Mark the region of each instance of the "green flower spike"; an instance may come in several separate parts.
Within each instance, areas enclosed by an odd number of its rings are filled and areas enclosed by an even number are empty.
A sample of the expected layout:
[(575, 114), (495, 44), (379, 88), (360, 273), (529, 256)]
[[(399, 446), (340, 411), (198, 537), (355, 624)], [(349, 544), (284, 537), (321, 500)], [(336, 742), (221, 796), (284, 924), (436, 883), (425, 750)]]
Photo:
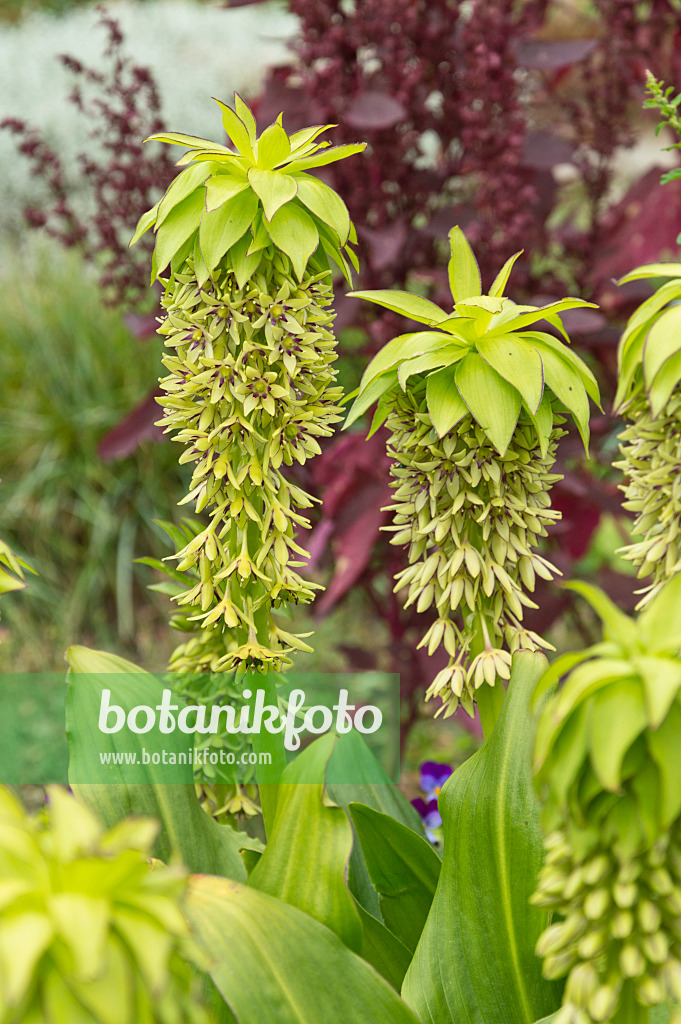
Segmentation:
[(589, 397), (599, 403), (598, 385), (590, 371), (566, 344), (532, 326), (545, 319), (568, 340), (559, 317), (562, 310), (593, 305), (571, 297), (540, 308), (518, 305), (502, 295), (518, 252), (501, 269), (488, 294), (482, 295), (479, 267), (463, 232), (457, 227), (452, 230), (449, 275), (454, 307), (447, 313), (425, 298), (402, 291), (350, 292), (423, 324), (425, 329), (396, 337), (377, 354), (363, 375), (346, 427), (378, 401), (371, 434), (384, 422), (392, 434), (389, 443), (395, 492), (393, 543), (408, 546), (409, 566), (397, 576), (397, 589), (408, 586), (407, 606), (414, 604), (420, 613), (434, 606), (438, 616), (420, 644), (431, 654), (442, 644), (449, 655), (449, 665), (435, 677), (426, 698), (441, 697), (446, 716), (461, 703), (471, 715), (476, 693), (482, 685), (509, 678), (512, 651), (549, 647), (539, 636), (522, 628), (523, 607), (536, 607), (524, 590), (534, 590), (536, 575), (550, 580), (558, 571), (533, 548), (560, 514), (550, 509), (549, 490), (559, 477), (551, 472), (566, 410), (573, 418), (587, 449), (589, 436)]
[(299, 576), (307, 554), (295, 539), (298, 529), (310, 526), (303, 513), (315, 500), (285, 478), (285, 468), (320, 453), (319, 439), (330, 435), (340, 412), (341, 389), (336, 386), (330, 261), (339, 266), (348, 279), (357, 262), (349, 243), (357, 240), (346, 206), (333, 190), (307, 172), (363, 150), (363, 144), (332, 147), (316, 139), (331, 125), (314, 127), (287, 136), (279, 118), (258, 137), (252, 113), (237, 94), (234, 111), (220, 102), (224, 127), (234, 148), (176, 133), (154, 135), (152, 139), (189, 148), (177, 165), (184, 167), (158, 204), (141, 218), (133, 242), (152, 226), (157, 231), (152, 274), (163, 283), (165, 316), (159, 329), (166, 346), (162, 425), (185, 447), (180, 461), (195, 465), (189, 491), (183, 501), (208, 514), (208, 522), (184, 524), (178, 540), (177, 569), (168, 573), (178, 585), (173, 596), (181, 610), (177, 624), (195, 634), (176, 654), (172, 667), (181, 671), (276, 670), (289, 663), (292, 650), (311, 650), (302, 637), (285, 632), (272, 617), (272, 609), (288, 602), (311, 602), (318, 587)]
[(198, 1001), (197, 976), (184, 958), (189, 948), (187, 928), (178, 904), (186, 882), (181, 872), (160, 865), (152, 870), (148, 859), (158, 826), (150, 819), (127, 819), (106, 832), (86, 807), (57, 786), (49, 789), (49, 815), (30, 818), (6, 789), (0, 789), (0, 1024), (208, 1024), (208, 1017)]
[(639, 577), (652, 577), (652, 582), (642, 590), (641, 607), (655, 596), (666, 581), (681, 571), (681, 305), (681, 263), (643, 265), (620, 280), (620, 284), (643, 278), (669, 278), (651, 297), (644, 301), (631, 317), (620, 341), (618, 353), (619, 384), (615, 401), (615, 411), (622, 413), (629, 422), (620, 437), (622, 459), (614, 465), (623, 471), (626, 482), (622, 487), (625, 497), (624, 507), (635, 513), (633, 533), (643, 538), (622, 549), (622, 555), (637, 567)]
[(558, 657), (538, 684), (537, 696), (552, 689), (561, 677), (567, 677), (563, 687), (543, 704), (537, 729), (534, 767), (537, 787), (544, 804), (546, 860), (532, 901), (552, 913), (552, 924), (540, 937), (536, 952), (544, 958), (544, 974), (550, 978), (567, 977), (563, 1005), (555, 1024), (587, 1024), (604, 1021), (614, 1024), (647, 1024), (649, 1006), (668, 1002), (673, 1024), (681, 1022), (681, 763), (678, 755), (681, 741), (681, 575), (664, 586), (635, 620), (624, 614), (597, 588), (576, 582), (570, 586), (587, 599), (604, 622), (604, 641), (584, 651)]

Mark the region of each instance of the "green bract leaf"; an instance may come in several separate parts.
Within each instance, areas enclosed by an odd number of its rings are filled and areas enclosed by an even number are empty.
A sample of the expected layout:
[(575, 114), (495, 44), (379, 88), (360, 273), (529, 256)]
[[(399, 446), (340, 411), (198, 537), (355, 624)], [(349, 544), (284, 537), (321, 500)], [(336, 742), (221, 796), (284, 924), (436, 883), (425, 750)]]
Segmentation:
[(647, 720), (640, 681), (633, 679), (619, 679), (616, 687), (609, 687), (594, 696), (594, 711), (591, 717), (590, 760), (597, 778), (604, 789), (615, 792), (620, 788), (622, 763), (628, 750), (634, 741), (646, 727)]
[(538, 440), (542, 457), (545, 458), (547, 454), (551, 435), (553, 427), (553, 412), (550, 401), (547, 396), (541, 403), (535, 415), (524, 405), (526, 411), (533, 424)]
[(251, 144), (255, 143), (257, 136), (257, 128), (255, 119), (251, 111), (242, 98), (239, 93), (235, 92), (234, 99), (234, 106), (235, 112), (246, 128)]
[(579, 581), (572, 581), (564, 584), (565, 589), (578, 593), (587, 601), (602, 621), (604, 637), (617, 643), (625, 650), (629, 650), (636, 640), (637, 628), (636, 622), (629, 616), (622, 612), (604, 592), (594, 585)]
[(346, 205), (337, 193), (327, 185), (315, 178), (305, 175), (297, 178), (299, 200), (315, 215), (334, 230), (338, 236), (340, 244), (344, 247), (348, 240), (350, 228), (350, 217)]
[(411, 959), (411, 953), (384, 925), (364, 909), (358, 902), (357, 907), (363, 927), (361, 957), (374, 968), (399, 992)]
[(675, 574), (664, 586), (651, 602), (647, 604), (638, 617), (638, 627), (642, 644), (650, 653), (676, 655), (681, 649), (681, 574)]
[(344, 429), (351, 425), (357, 419), (387, 391), (397, 384), (397, 370), (392, 370), (379, 375), (371, 380), (354, 401), (344, 425)]
[(227, 147), (221, 144), (182, 133), (163, 132), (154, 134), (144, 140), (145, 142), (154, 141), (180, 145), (207, 153), (221, 153), (231, 155), (235, 155)]
[(250, 235), (247, 233), (230, 248), (230, 255), (234, 272), (237, 282), (239, 288), (243, 288), (251, 276), (255, 273), (262, 259), (262, 254), (261, 250), (248, 256), (247, 252), (251, 239)]
[(437, 305), (422, 297), (408, 292), (396, 290), (378, 290), (376, 291), (361, 291), (348, 293), (349, 297), (356, 297), (379, 305), (409, 318), (428, 325), (435, 324), (447, 319), (447, 315)]
[(618, 385), (613, 407), (614, 412), (619, 412), (629, 397), (632, 385), (641, 368), (641, 357), (648, 329), (647, 323), (629, 336), (625, 346), (621, 346), (618, 355), (619, 370), (618, 377)]
[(619, 286), (631, 281), (654, 277), (681, 277), (681, 263), (671, 263), (656, 263), (643, 265), (628, 273), (621, 278), (616, 282)]
[(639, 655), (631, 659), (632, 663), (641, 676), (644, 686), (647, 719), (651, 729), (657, 729), (667, 715), (670, 707), (679, 694), (681, 687), (681, 661), (670, 658)]
[(537, 341), (548, 347), (573, 367), (579, 375), (586, 391), (590, 398), (601, 408), (598, 382), (592, 372), (586, 364), (568, 345), (563, 343), (550, 334), (543, 332), (523, 332), (521, 337), (529, 339), (533, 346)]
[(497, 275), (489, 291), (489, 296), (503, 296), (511, 271), (515, 262), (525, 250), (520, 250), (507, 260)]
[(455, 378), (459, 393), (472, 415), (501, 455), (505, 454), (516, 426), (521, 404), (521, 397), (517, 390), (509, 384), (476, 353), (471, 353), (459, 363), (456, 369)]
[(331, 124), (326, 125), (315, 126), (295, 132), (290, 136), (291, 152), (292, 156), (310, 146), (318, 136), (327, 130), (337, 127), (337, 125)]
[(319, 234), (311, 218), (302, 210), (291, 205), (280, 208), (272, 218), (270, 222), (265, 222), (266, 229), (274, 244), (290, 258), (298, 279), (302, 281), (308, 261), (319, 243)]
[(202, 184), (219, 165), (213, 162), (207, 161), (202, 163), (192, 165), (180, 173), (173, 181), (167, 189), (158, 206), (158, 212), (156, 222), (157, 230), (173, 208)]
[(649, 730), (646, 734), (646, 743), (651, 757), (656, 764), (660, 775), (661, 790), (660, 825), (662, 829), (667, 830), (677, 818), (681, 809), (681, 759), (679, 755), (679, 737), (681, 733), (681, 711), (678, 706), (672, 706), (664, 722), (658, 728)]
[(251, 167), (248, 171), (248, 181), (255, 193), (261, 200), (266, 218), (269, 222), (279, 209), (296, 195), (298, 188), (296, 180), (292, 177), (281, 172), (261, 169), (260, 167)]
[(465, 346), (445, 345), (432, 352), (417, 356), (400, 363), (398, 371), (398, 382), (404, 391), (408, 380), (414, 374), (457, 362), (466, 355), (469, 350)]
[(535, 308), (530, 312), (518, 313), (517, 310), (523, 307), (516, 307), (516, 312), (511, 308), (502, 312), (494, 319), (491, 334), (502, 333), (519, 330), (534, 323), (565, 310), (576, 308), (597, 308), (597, 304), (574, 298), (566, 298), (566, 299), (554, 302), (542, 307)]
[(159, 229), (156, 236), (155, 253), (158, 274), (163, 272), (175, 253), (180, 247), (197, 229), (204, 209), (205, 189), (201, 186), (178, 204), (169, 212), (164, 222)]
[[(248, 188), (249, 183), (245, 176), (241, 179), (222, 174), (211, 176), (206, 183), (206, 209), (210, 212), (220, 207), (241, 192)], [(207, 165), (196, 165), (200, 167)]]
[(470, 297), (481, 295), (481, 280), (479, 267), (472, 250), (465, 236), (459, 227), (455, 226), (449, 233), (451, 256), (448, 266), (449, 283), (453, 299), (455, 303)]
[(427, 353), (438, 352), (451, 347), (451, 337), (443, 333), (430, 331), (422, 331), (398, 336), (386, 344), (377, 354), (370, 363), (363, 375), (360, 384), (360, 394), (374, 378), (382, 374), (387, 370), (398, 367), (406, 360), (421, 356)]
[(250, 189), (235, 196), (216, 210), (203, 212), (199, 232), (199, 242), (202, 256), (209, 273), (214, 269), (228, 250), (244, 235), (251, 224), (258, 207), (258, 200)]
[(681, 378), (681, 350), (667, 359), (656, 375), (648, 390), (652, 415), (656, 417), (661, 413)]
[(151, 227), (155, 224), (157, 212), (160, 204), (160, 200), (148, 211), (142, 215), (136, 227), (133, 237), (129, 243), (129, 247), (135, 244), (146, 232)]
[(649, 389), (656, 375), (667, 360), (681, 350), (681, 306), (672, 306), (664, 311), (653, 323), (648, 333), (644, 344), (642, 360), (644, 381)]
[(258, 157), (257, 161), (258, 167), (268, 170), (273, 168), (278, 164), (286, 160), (290, 155), (291, 147), (288, 135), (279, 123), (274, 123), (264, 130), (258, 141)]
[(481, 337), (477, 343), (478, 352), (493, 369), (519, 392), (531, 413), (536, 414), (542, 399), (544, 383), (543, 369), (541, 357), (532, 345), (510, 334), (491, 338)]
[(219, 100), (213, 97), (214, 101), (218, 104), (222, 112), (222, 119), (224, 128), (226, 133), (241, 154), (246, 157), (252, 162), (255, 160), (254, 148), (251, 144), (249, 132), (245, 124), (231, 108)]
[(353, 144), (331, 147), (323, 151), (310, 156), (294, 160), (287, 164), (287, 170), (293, 174), (312, 168), (327, 165), (363, 151), (366, 147), (366, 143)]
[(585, 449), (588, 454), (589, 434), (589, 403), (585, 388), (580, 375), (570, 363), (551, 348), (542, 342), (533, 341), (541, 356), (544, 372), (544, 383), (572, 415), (582, 438)]
[(428, 411), (438, 436), (443, 437), (462, 419), (468, 414), (469, 410), (460, 395), (456, 383), (456, 366), (448, 366), (439, 372), (429, 376), (426, 385), (426, 394)]
[(657, 313), (669, 302), (681, 296), (681, 280), (675, 279), (660, 286), (649, 298), (642, 302), (629, 319), (620, 340), (618, 353), (621, 357), (625, 349), (630, 336), (643, 326), (648, 327)]

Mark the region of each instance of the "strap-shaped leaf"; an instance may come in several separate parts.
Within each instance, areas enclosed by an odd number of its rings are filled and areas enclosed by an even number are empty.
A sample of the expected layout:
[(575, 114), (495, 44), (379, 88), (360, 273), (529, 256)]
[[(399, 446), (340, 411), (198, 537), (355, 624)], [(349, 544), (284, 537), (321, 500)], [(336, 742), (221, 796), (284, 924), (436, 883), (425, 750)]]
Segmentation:
[(503, 296), (511, 271), (516, 261), (525, 250), (520, 250), (508, 259), (498, 273), (490, 289), (489, 294), (491, 296), (499, 297)]
[(265, 227), (274, 244), (290, 258), (295, 272), (299, 280), (302, 281), (308, 261), (319, 243), (319, 236), (316, 226), (308, 214), (302, 208), (298, 208), (292, 205), (288, 205), (279, 209), (269, 222), (265, 221)]
[(529, 770), (533, 733), (529, 702), (532, 691), (547, 662), (541, 655), (524, 652), (514, 656), (511, 678), (499, 719), (484, 747), (453, 773), (438, 797), (445, 835), (443, 863), (434, 902), (401, 992), (424, 1024), (526, 1024), (541, 1017), (558, 1005), (560, 989), (541, 978), (541, 963), (533, 951), (538, 938), (547, 923), (547, 915), (529, 904), (544, 853), (539, 815)]
[(422, 931), (434, 896), (441, 865), (440, 859), (427, 840), (391, 817), (360, 803), (352, 803), (349, 808), (370, 878), (380, 897), (380, 907), (386, 926), (410, 951), (414, 952)]
[(644, 344), (642, 360), (644, 380), (648, 388), (656, 375), (667, 360), (681, 349), (681, 306), (672, 306), (664, 311), (653, 323), (648, 333)]
[(643, 688), (639, 679), (630, 678), (618, 680), (616, 687), (608, 687), (594, 697), (594, 712), (591, 717), (590, 760), (596, 775), (603, 788), (612, 792), (618, 791), (621, 785), (621, 774), (622, 764), (628, 750), (647, 725), (647, 718), (643, 697)]
[(462, 419), (469, 414), (469, 410), (459, 393), (456, 381), (456, 366), (447, 366), (442, 370), (427, 377), (426, 394), (428, 411), (438, 436), (443, 437)]
[(655, 376), (654, 380), (648, 389), (648, 393), (652, 415), (657, 416), (661, 413), (678, 384), (681, 377), (681, 350), (667, 359)]
[(455, 376), (456, 384), (460, 395), (472, 415), (501, 455), (505, 454), (516, 426), (521, 404), (521, 397), (517, 390), (505, 380), (476, 353), (471, 353), (457, 365)]
[(205, 191), (202, 185), (172, 209), (159, 229), (156, 236), (155, 254), (158, 272), (162, 272), (180, 247), (198, 228), (204, 207)]
[(456, 225), (449, 233), (451, 255), (448, 266), (449, 285), (455, 303), (468, 298), (482, 295), (481, 278), (478, 264), (468, 241), (460, 228)]
[(469, 349), (460, 345), (446, 345), (432, 352), (426, 353), (407, 360), (401, 363), (398, 370), (398, 381), (403, 390), (405, 390), (408, 379), (415, 374), (439, 367), (456, 363), (466, 355)]
[(350, 215), (344, 202), (336, 192), (324, 183), (315, 178), (305, 175), (297, 178), (299, 200), (317, 217), (332, 228), (338, 236), (341, 245), (346, 245), (349, 236), (350, 226)]
[(574, 298), (566, 298), (528, 312), (519, 313), (511, 308), (500, 313), (495, 319), (493, 329), (490, 333), (505, 333), (518, 330), (568, 309), (579, 308), (597, 308), (597, 304)]
[(399, 992), (411, 959), (411, 953), (388, 928), (364, 909), (361, 903), (356, 903), (363, 929), (362, 938), (361, 957), (373, 967)]
[(193, 877), (190, 882), (185, 908), (191, 925), (211, 964), (209, 970), (215, 984), (241, 1024), (262, 1024), (273, 1020), (273, 1011), (278, 1024), (344, 1024), (357, 1019), (357, 1007), (361, 1006), (362, 1016), (374, 1024), (418, 1024), (417, 1019), (387, 982), (364, 961), (345, 946), (333, 932), (296, 908), (247, 886), (217, 878)]
[(307, 157), (294, 160), (287, 164), (287, 171), (292, 174), (333, 163), (355, 154), (362, 152), (366, 147), (366, 143), (352, 144), (331, 147)]
[(257, 127), (255, 119), (251, 111), (238, 92), (234, 93), (234, 104), (235, 112), (246, 128), (249, 138), (252, 144), (256, 141), (257, 135)]
[(166, 132), (152, 134), (144, 142), (155, 141), (180, 145), (190, 148), (206, 152), (223, 153), (233, 155), (232, 151), (227, 147), (221, 144), (182, 133)]
[(626, 274), (615, 282), (620, 286), (631, 281), (656, 277), (681, 277), (681, 263), (670, 263), (656, 263), (643, 265)]
[(344, 810), (336, 806), (329, 806), (324, 797), (324, 778), (326, 765), (334, 745), (335, 735), (329, 734), (315, 741), (285, 769), (277, 793), (276, 811), (273, 824), (268, 830), (268, 845), (248, 879), (248, 885), (301, 909), (333, 930), (349, 947), (359, 951), (361, 944), (361, 922), (345, 882), (345, 874), (353, 843), (352, 827)]
[(478, 352), (491, 367), (518, 391), (531, 413), (536, 414), (542, 399), (544, 383), (543, 369), (541, 357), (532, 344), (510, 334), (489, 338), (481, 337), (477, 343)]
[(224, 128), (226, 133), (241, 154), (249, 159), (249, 161), (254, 162), (255, 158), (254, 146), (251, 145), (251, 140), (248, 128), (236, 113), (227, 105), (213, 97), (214, 101), (218, 104), (222, 112), (222, 119)]
[(328, 130), (338, 126), (334, 124), (318, 125), (306, 129), (302, 129), (294, 133), (290, 136), (291, 150), (292, 155), (306, 150), (314, 141), (319, 135)]
[(544, 373), (544, 383), (573, 416), (587, 453), (589, 442), (589, 400), (580, 375), (570, 362), (564, 358), (543, 342), (535, 341), (534, 344), (542, 358)]
[(409, 318), (428, 325), (435, 324), (447, 319), (447, 314), (436, 305), (424, 297), (400, 290), (378, 290), (374, 291), (348, 292), (349, 297), (356, 297), (379, 305)]
[(438, 352), (451, 344), (451, 337), (443, 333), (431, 331), (419, 331), (398, 336), (390, 341), (378, 352), (365, 371), (360, 382), (360, 394), (373, 379), (390, 369), (396, 368), (406, 360), (432, 352)]
[(258, 141), (258, 168), (271, 169), (288, 158), (291, 150), (290, 139), (280, 123), (274, 123), (264, 130)]
[(214, 211), (203, 210), (199, 231), (199, 242), (202, 256), (208, 270), (212, 272), (227, 251), (244, 235), (251, 224), (258, 208), (258, 202), (254, 193), (249, 189), (238, 194)]
[[(225, 174), (217, 174), (209, 178), (206, 183), (206, 208), (209, 212), (219, 208), (250, 186), (245, 175), (241, 178)], [(199, 167), (206, 165), (195, 165)]]
[(298, 187), (294, 178), (281, 172), (263, 169), (259, 167), (250, 167), (247, 174), (248, 181), (255, 193), (261, 200), (266, 218), (269, 222), (279, 209), (296, 195)]
[(355, 400), (344, 424), (344, 430), (354, 422), (391, 388), (397, 385), (397, 371), (393, 369), (387, 371), (372, 379), (370, 383), (365, 387)]

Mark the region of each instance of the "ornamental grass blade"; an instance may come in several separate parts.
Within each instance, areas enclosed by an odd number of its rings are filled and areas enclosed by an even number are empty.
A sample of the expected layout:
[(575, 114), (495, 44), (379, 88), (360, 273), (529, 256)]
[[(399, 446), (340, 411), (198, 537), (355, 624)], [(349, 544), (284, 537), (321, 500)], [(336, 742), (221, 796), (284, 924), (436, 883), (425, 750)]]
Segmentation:
[(547, 663), (542, 655), (524, 652), (514, 656), (510, 683), (499, 718), (485, 746), (454, 773), (443, 789), (439, 799), (445, 834), (443, 865), (433, 904), (401, 993), (424, 1024), (530, 1024), (557, 1007), (561, 989), (541, 978), (541, 963), (533, 951), (540, 934), (547, 924), (547, 914), (529, 904), (543, 857), (543, 843), (530, 769), (533, 729), (529, 703), (535, 685)]
[(457, 365), (455, 376), (457, 388), (469, 411), (488, 437), (501, 456), (505, 455), (517, 423), (521, 404), (521, 397), (517, 390), (505, 380), (476, 353), (471, 353)]
[(190, 881), (186, 904), (186, 912), (195, 935), (209, 958), (208, 970), (217, 988), (241, 1024), (262, 1024), (276, 1020), (277, 1024), (347, 1024), (360, 1018), (375, 1024), (418, 1024), (417, 1019), (391, 986), (367, 963), (345, 946), (332, 931), (298, 909), (250, 887), (226, 880), (205, 876), (194, 876)]

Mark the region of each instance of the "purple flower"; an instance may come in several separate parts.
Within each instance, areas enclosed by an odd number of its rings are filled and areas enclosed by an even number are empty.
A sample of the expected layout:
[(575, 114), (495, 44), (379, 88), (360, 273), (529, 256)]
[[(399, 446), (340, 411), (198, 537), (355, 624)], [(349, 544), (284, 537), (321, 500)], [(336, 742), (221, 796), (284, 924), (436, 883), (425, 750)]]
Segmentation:
[(430, 762), (426, 762), (421, 765), (420, 782), (421, 788), (428, 797), (437, 796), (445, 782), (451, 775), (453, 770), (451, 766), (443, 763)]
[(438, 802), (435, 796), (427, 802), (421, 798), (417, 798), (411, 801), (421, 818), (425, 828), (426, 838), (436, 846), (439, 842), (439, 838), (434, 832), (442, 827), (442, 820), (438, 808)]

